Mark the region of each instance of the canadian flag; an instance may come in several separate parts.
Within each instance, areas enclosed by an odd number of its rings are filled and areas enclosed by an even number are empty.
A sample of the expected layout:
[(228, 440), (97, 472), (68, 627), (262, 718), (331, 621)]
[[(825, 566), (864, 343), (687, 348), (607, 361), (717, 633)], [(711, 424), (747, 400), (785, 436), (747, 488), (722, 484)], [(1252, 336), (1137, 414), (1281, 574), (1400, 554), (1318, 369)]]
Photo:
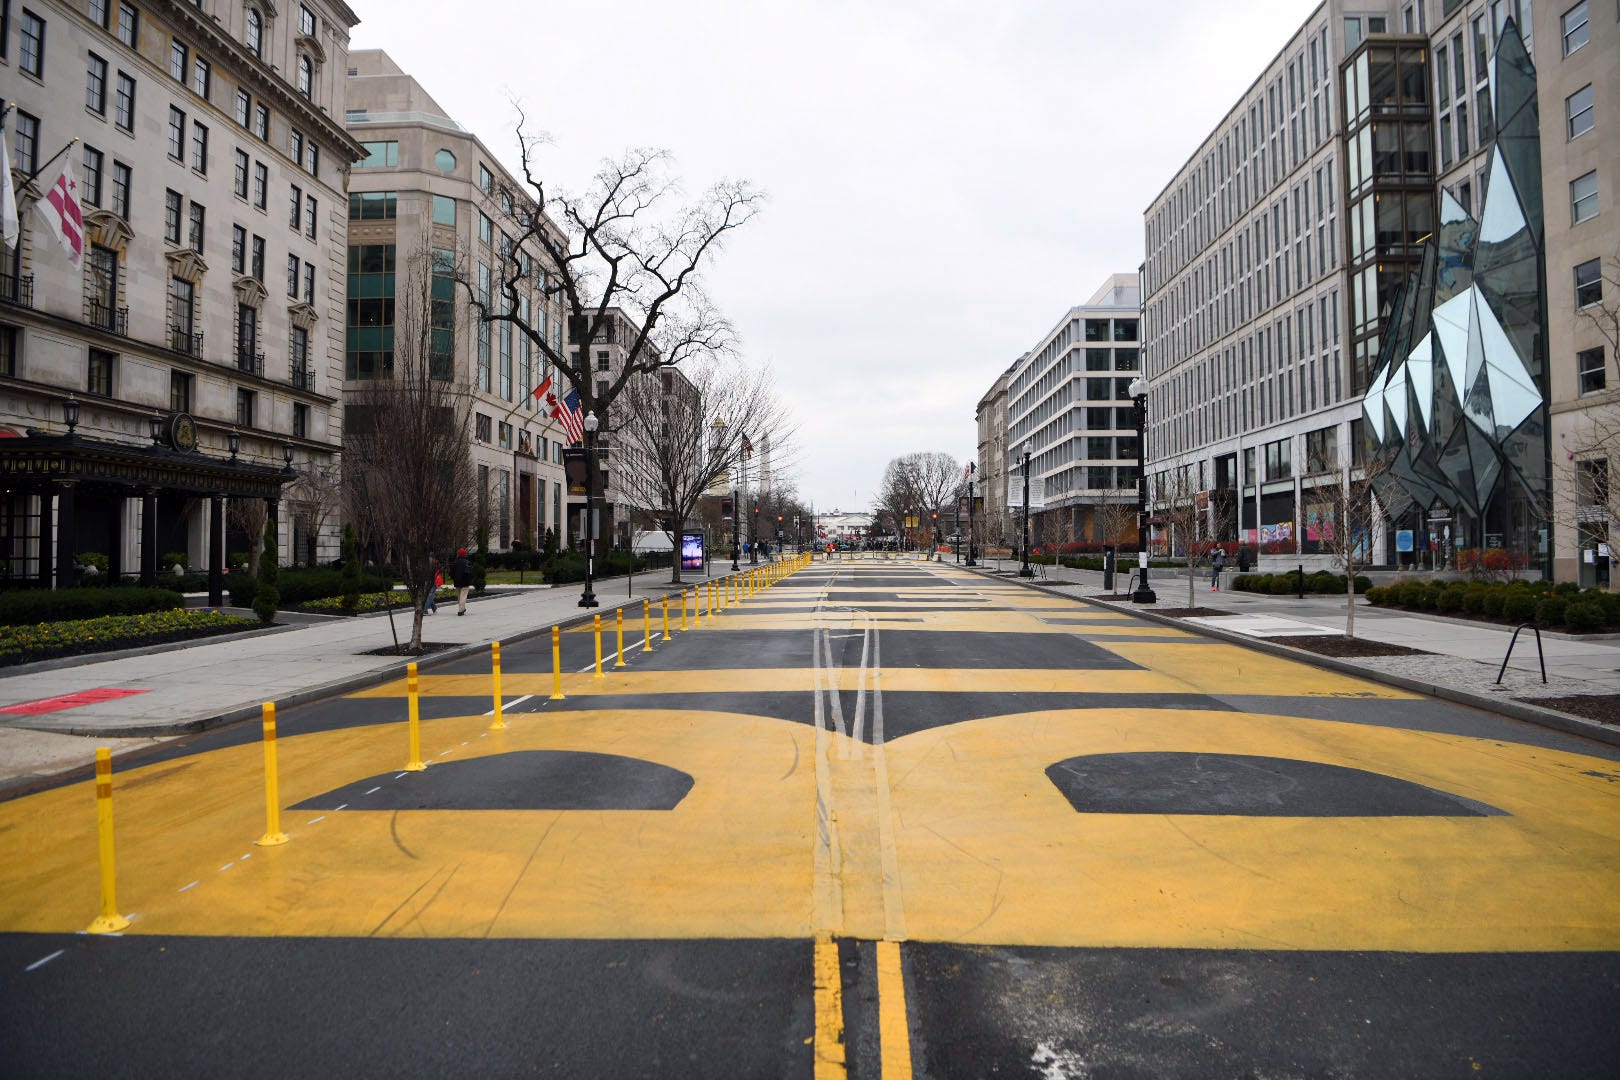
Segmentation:
[(76, 267), (80, 264), (84, 243), (82, 211), (77, 193), (77, 181), (72, 170), (71, 160), (66, 160), (58, 176), (46, 193), (35, 205), (51, 230), (55, 232), (72, 264)]

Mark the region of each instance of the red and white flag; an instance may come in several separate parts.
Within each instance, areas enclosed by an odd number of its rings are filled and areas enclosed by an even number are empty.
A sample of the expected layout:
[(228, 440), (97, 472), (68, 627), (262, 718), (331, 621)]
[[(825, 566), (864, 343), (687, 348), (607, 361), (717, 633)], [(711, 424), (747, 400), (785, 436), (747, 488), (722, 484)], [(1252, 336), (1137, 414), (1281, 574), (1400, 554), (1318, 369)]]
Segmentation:
[(570, 391), (566, 397), (560, 399), (549, 374), (534, 391), (533, 396), (539, 399), (543, 412), (562, 426), (571, 443), (583, 441), (584, 431), (578, 391)]
[(42, 199), (35, 204), (51, 231), (55, 233), (75, 268), (80, 264), (85, 240), (82, 214), (76, 182), (70, 158), (65, 161), (61, 171)]

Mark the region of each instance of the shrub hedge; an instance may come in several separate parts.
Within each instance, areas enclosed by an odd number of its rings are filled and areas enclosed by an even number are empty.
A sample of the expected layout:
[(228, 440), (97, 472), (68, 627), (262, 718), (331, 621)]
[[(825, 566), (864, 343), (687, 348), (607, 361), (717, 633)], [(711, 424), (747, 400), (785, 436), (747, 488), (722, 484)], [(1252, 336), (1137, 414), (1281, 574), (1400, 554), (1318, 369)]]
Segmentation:
[(1620, 593), (1581, 589), (1569, 582), (1553, 586), (1543, 582), (1518, 581), (1503, 583), (1425, 581), (1413, 579), (1371, 589), (1366, 593), (1369, 603), (1381, 607), (1432, 610), (1517, 623), (1533, 621), (1544, 627), (1563, 627), (1587, 633), (1608, 628), (1620, 630)]
[[(1295, 594), (1299, 584), (1299, 576), (1296, 572), (1279, 574), (1238, 574), (1232, 579), (1230, 587), (1236, 590), (1277, 595)], [(1346, 575), (1323, 571), (1304, 575), (1304, 593), (1344, 594), (1346, 590)], [(1355, 592), (1363, 594), (1373, 587), (1370, 579), (1359, 574), (1355, 580)]]
[[(305, 569), (281, 568), (278, 573), (277, 587), (280, 608), (302, 607), (312, 600), (341, 596), (345, 588), (341, 570), (327, 568)], [(252, 605), (257, 589), (257, 578), (245, 575), (231, 575), (228, 583), (231, 606), (248, 607)], [(362, 591), (380, 592), (387, 587), (381, 578), (374, 575), (361, 575), (358, 588)]]
[(38, 589), (11, 589), (0, 594), (0, 626), (21, 626), (111, 615), (133, 615), (182, 608), (185, 600), (177, 593), (166, 589), (117, 586), (99, 586), (52, 590)]
[(147, 645), (167, 643), (257, 627), (258, 621), (210, 611), (160, 610), (130, 615), (118, 615), (0, 628), (0, 666)]

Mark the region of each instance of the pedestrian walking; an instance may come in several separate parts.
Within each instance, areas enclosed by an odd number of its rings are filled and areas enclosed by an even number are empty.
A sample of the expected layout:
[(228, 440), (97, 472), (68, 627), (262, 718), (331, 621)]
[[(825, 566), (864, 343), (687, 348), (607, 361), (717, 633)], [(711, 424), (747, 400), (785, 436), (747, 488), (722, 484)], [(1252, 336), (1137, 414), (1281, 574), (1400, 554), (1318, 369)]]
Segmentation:
[(1240, 544), (1237, 557), (1237, 568), (1239, 573), (1247, 574), (1251, 565), (1249, 550), (1246, 544)]
[(1220, 576), (1225, 566), (1226, 556), (1224, 549), (1218, 547), (1214, 550), (1211, 560), (1212, 573), (1211, 590), (1218, 591), (1220, 587)]
[(423, 605), (423, 615), (433, 615), (436, 611), (437, 591), (443, 584), (443, 575), (441, 565), (435, 557), (430, 557), (429, 568), (429, 573)]
[(451, 574), (453, 583), (457, 591), (458, 607), (457, 616), (465, 615), (468, 594), (473, 584), (473, 573), (471, 564), (467, 556), (467, 549), (461, 547), (451, 565)]

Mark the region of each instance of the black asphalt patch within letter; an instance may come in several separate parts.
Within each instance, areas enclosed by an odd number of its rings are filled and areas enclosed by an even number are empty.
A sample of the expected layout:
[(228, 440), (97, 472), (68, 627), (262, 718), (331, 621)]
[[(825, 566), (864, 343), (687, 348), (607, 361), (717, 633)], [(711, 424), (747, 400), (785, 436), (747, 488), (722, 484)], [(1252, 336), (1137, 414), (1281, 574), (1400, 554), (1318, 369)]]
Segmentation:
[(1293, 759), (1214, 753), (1172, 752), (1144, 752), (1075, 756), (1047, 767), (1046, 775), (1079, 813), (1278, 816), (1293, 817), (1421, 816), (1497, 816), (1503, 812), (1474, 801), (1389, 776), (1341, 766)]
[(646, 760), (591, 752), (542, 750), (515, 752), (434, 763), (425, 771), (396, 778), (393, 772), (364, 779), (299, 803), (292, 809), (333, 811), (347, 803), (346, 811), (385, 810), (673, 810), (693, 787), (693, 778), (685, 772)]

